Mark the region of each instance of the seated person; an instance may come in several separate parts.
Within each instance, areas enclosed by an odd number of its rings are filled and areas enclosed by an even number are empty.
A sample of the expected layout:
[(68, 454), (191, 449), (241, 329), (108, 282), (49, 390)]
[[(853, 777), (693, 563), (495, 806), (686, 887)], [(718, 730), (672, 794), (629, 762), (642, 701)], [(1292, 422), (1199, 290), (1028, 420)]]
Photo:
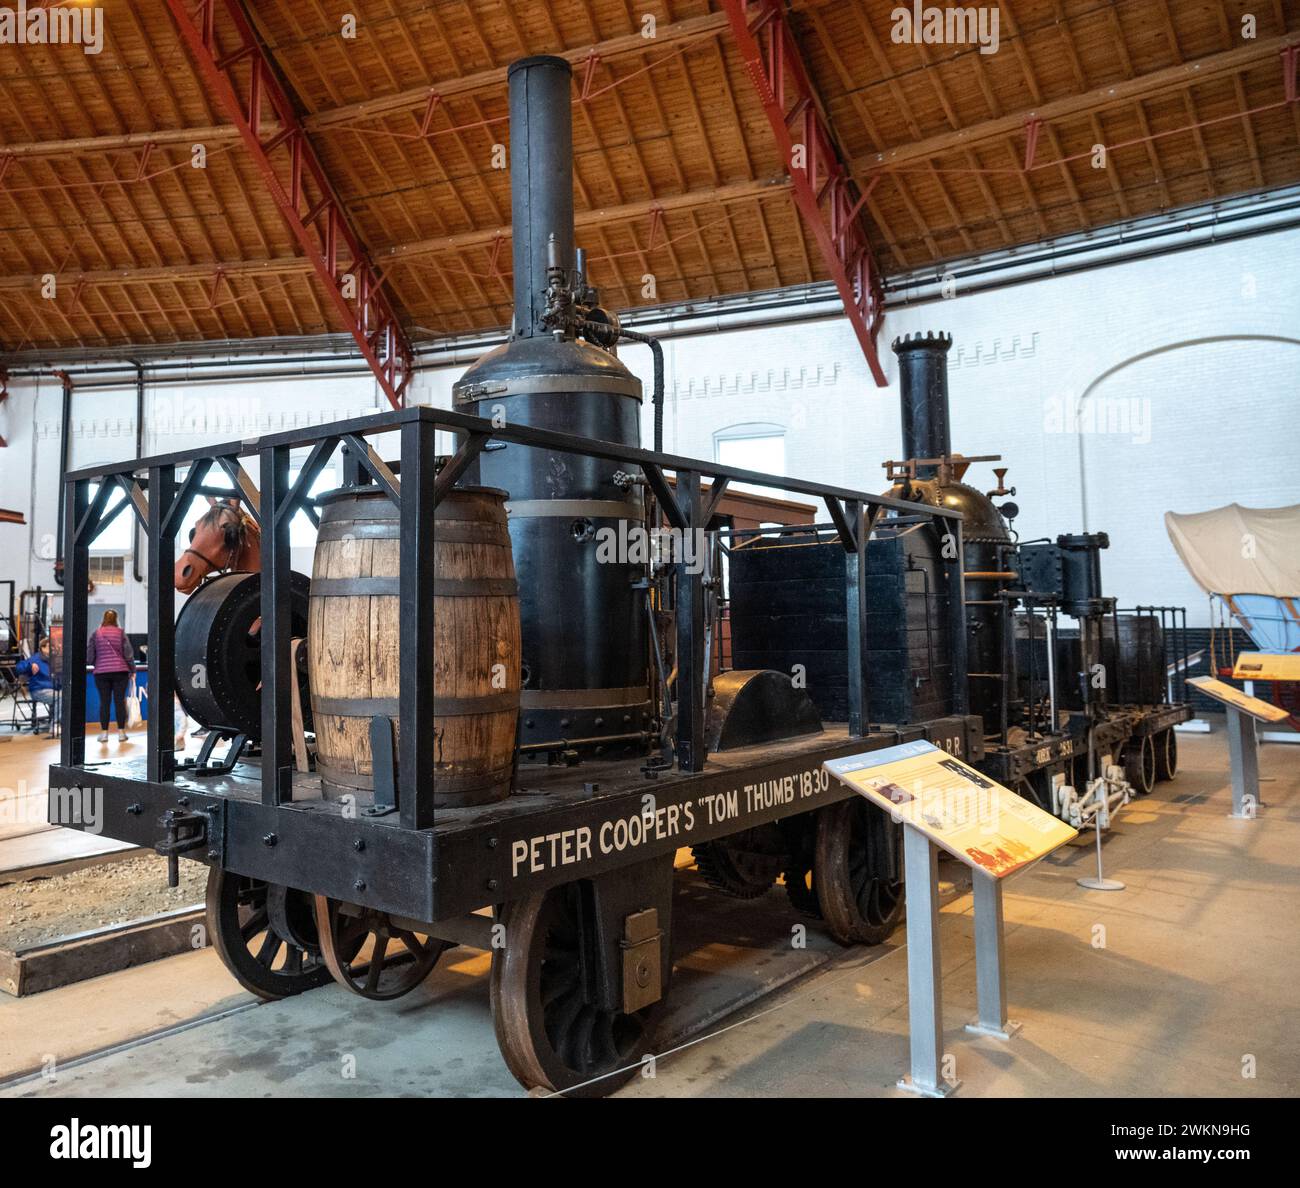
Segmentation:
[(52, 724), (53, 718), (54, 680), (50, 667), (50, 646), (48, 638), (41, 641), (37, 654), (30, 659), (22, 661), (19, 667), (19, 673), (27, 678), (28, 690), (33, 702), (33, 719), (32, 728), (34, 733), (43, 733), (39, 719), (39, 706), (46, 707), (46, 731)]

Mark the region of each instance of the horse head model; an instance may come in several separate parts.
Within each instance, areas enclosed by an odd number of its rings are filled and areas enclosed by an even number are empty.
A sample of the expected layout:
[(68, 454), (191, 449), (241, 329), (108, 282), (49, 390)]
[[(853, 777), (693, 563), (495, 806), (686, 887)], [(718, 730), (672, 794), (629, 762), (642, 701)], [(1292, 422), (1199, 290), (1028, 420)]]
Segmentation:
[(190, 532), (189, 543), (177, 561), (174, 570), (174, 587), (181, 594), (191, 594), (210, 573), (259, 571), (261, 567), (260, 544), (260, 528), (256, 520), (242, 509), (236, 500), (216, 501)]

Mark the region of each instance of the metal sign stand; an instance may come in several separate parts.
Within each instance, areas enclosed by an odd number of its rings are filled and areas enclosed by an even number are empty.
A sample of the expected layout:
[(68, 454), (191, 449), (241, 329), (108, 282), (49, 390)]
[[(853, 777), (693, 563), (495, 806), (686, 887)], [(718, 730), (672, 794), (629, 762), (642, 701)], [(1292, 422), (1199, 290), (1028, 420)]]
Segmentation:
[(976, 870), (972, 872), (973, 885), (978, 1017), (975, 1021), (966, 1025), (966, 1031), (1007, 1041), (1021, 1030), (1022, 1024), (1007, 1019), (1002, 881)]
[(1232, 810), (1229, 816), (1236, 819), (1255, 819), (1259, 800), (1258, 746), (1255, 719), (1230, 704), (1225, 704), (1230, 760), (1232, 798)]
[(904, 845), (910, 1050), (911, 1073), (897, 1082), (898, 1089), (928, 1097), (945, 1097), (956, 1091), (961, 1082), (947, 1082), (942, 1075), (943, 1045), (937, 854), (936, 848), (923, 833), (904, 822)]
[[(960, 1087), (961, 1081), (947, 1081), (942, 1074), (943, 1042), (937, 848), (922, 832), (905, 823), (903, 827), (907, 913), (907, 945), (911, 1074), (897, 1081), (898, 1089), (928, 1097), (948, 1097)], [(1021, 1030), (1021, 1023), (1007, 1020), (1002, 881), (977, 870), (973, 874), (978, 1019), (965, 1027), (971, 1033), (1007, 1040)]]
[(1002, 887), (999, 875), (1009, 876), (1078, 836), (1077, 831), (929, 742), (918, 740), (867, 754), (828, 761), (823, 770), (845, 783), (901, 827), (906, 905), (910, 1073), (896, 1082), (899, 1090), (929, 1097), (948, 1097), (960, 1087), (950, 1065), (945, 1069), (939, 915), (938, 846), (972, 869), (978, 1016), (966, 1030), (989, 1038), (1011, 1039), (1021, 1028), (1006, 1017), (1005, 955)]

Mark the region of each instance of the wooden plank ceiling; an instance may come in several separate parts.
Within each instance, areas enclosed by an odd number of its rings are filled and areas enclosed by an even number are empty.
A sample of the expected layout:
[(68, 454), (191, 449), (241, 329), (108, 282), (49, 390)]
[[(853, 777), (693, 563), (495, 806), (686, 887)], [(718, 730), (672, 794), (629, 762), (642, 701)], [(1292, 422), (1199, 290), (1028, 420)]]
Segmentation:
[[(556, 0), (524, 5), (502, 0), (248, 0), (246, 8), (296, 102), (307, 131), (412, 340), (503, 326), (510, 320), (509, 176), (493, 163), (493, 146), (507, 143), (505, 66), (520, 55), (564, 51), (575, 63), (575, 181), (580, 236), (607, 304), (617, 308), (743, 292), (823, 279), (827, 272), (795, 209), (771, 132), (719, 5), (705, 0)], [(788, 14), (824, 113), (866, 199), (862, 211), (879, 266), (886, 274), (1300, 180), (1300, 104), (1286, 99), (1283, 48), (1300, 42), (1300, 0), (1001, 0), (998, 52), (982, 55), (975, 46), (895, 44), (886, 0), (793, 0)], [(335, 332), (343, 329), (228, 121), (206, 93), (163, 0), (103, 0), (105, 47), (97, 56), (70, 45), (0, 47), (0, 347), (7, 351)], [(1042, 115), (1032, 160), (1026, 169), (1027, 120)], [(1107, 169), (1092, 167), (1094, 145), (1109, 145)], [(642, 13), (654, 14), (657, 37), (642, 37)], [(206, 168), (192, 168), (193, 144), (206, 146)], [(342, 36), (344, 13), (355, 15), (355, 37)], [(1243, 37), (1244, 17), (1256, 19), (1255, 38)]]

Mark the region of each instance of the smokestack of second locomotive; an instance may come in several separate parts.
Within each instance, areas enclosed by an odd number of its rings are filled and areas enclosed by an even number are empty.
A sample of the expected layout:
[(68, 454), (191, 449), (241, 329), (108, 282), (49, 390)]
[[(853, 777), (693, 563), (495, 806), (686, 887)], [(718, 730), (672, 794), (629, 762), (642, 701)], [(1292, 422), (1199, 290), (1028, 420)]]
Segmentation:
[(550, 237), (554, 236), (555, 263), (568, 270), (574, 267), (574, 219), (571, 94), (571, 66), (567, 60), (553, 56), (536, 56), (516, 61), (508, 68), (510, 130), (512, 231), (515, 315), (514, 334), (524, 339), (548, 333), (541, 320), (545, 309)]
[[(910, 459), (946, 457), (951, 453), (951, 442), (946, 358), (953, 340), (950, 334), (928, 332), (893, 340), (892, 347), (899, 361), (903, 448), (904, 458)], [(937, 475), (937, 466), (917, 467), (917, 478), (931, 479)]]

